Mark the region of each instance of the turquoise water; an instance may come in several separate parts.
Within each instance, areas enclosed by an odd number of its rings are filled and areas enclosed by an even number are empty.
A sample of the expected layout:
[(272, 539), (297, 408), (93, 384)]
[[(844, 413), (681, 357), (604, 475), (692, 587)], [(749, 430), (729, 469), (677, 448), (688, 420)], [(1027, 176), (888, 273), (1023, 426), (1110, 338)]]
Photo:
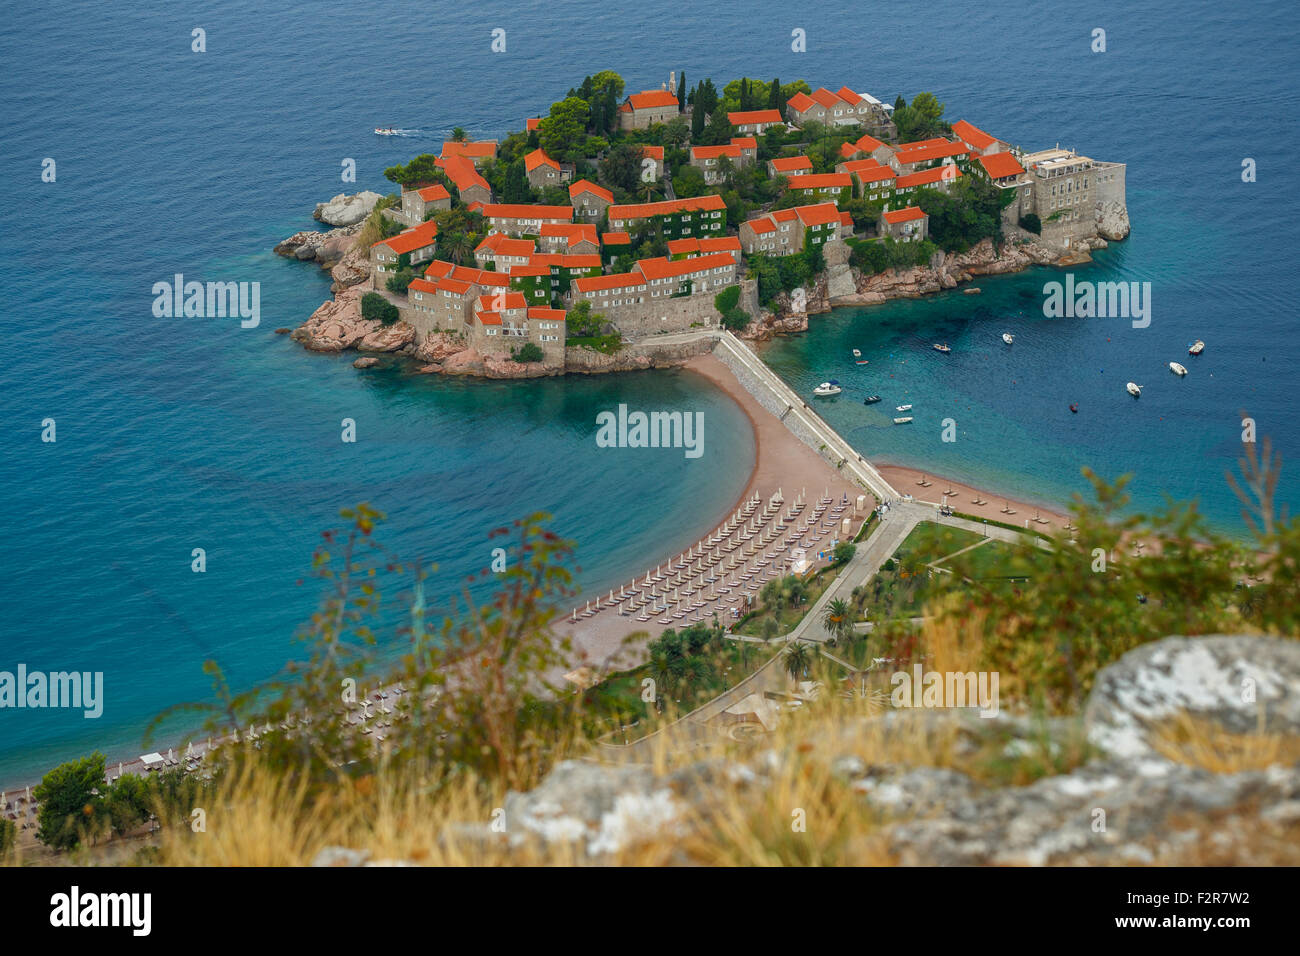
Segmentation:
[[(399, 555), (439, 561), (447, 589), (484, 562), (487, 530), (535, 509), (554, 511), (556, 531), (580, 540), (581, 584), (592, 594), (682, 545), (730, 506), (751, 469), (753, 442), (740, 410), (698, 378), (681, 372), (503, 384), (354, 371), (346, 357), (311, 355), (271, 330), (300, 323), (329, 293), (319, 270), (268, 253), (281, 237), (309, 227), (312, 205), (341, 191), (388, 188), (382, 169), (437, 147), (452, 125), (498, 137), (601, 68), (619, 69), (632, 89), (658, 87), (674, 69), (720, 81), (743, 74), (865, 89), (884, 99), (931, 89), (958, 116), (1029, 148), (1067, 141), (1100, 158), (1126, 160), (1134, 237), (1099, 257), (1096, 269), (1154, 283), (1155, 313), (1147, 331), (1034, 317), (1043, 272), (979, 282), (985, 292), (818, 318), (808, 336), (779, 343), (768, 357), (801, 390), (828, 376), (850, 381), (849, 348), (862, 347), (873, 361), (858, 385), (917, 404), (912, 431), (873, 425), (879, 415), (846, 398), (825, 411), (865, 451), (1053, 500), (1077, 485), (1076, 464), (1141, 472), (1140, 494), (1200, 494), (1216, 517), (1232, 521), (1231, 501), (1218, 496), (1243, 405), (1293, 460), (1300, 438), (1291, 408), (1298, 361), (1287, 255), (1298, 219), (1289, 174), (1298, 105), (1290, 5), (1253, 4), (1250, 15), (1213, 3), (1101, 3), (1059, 15), (1029, 16), (1019, 3), (966, 3), (899, 3), (885, 12), (834, 2), (803, 10), (765, 0), (694, 7), (568, 0), (523, 9), (491, 2), (454, 8), (326, 2), (289, 6), (232, 0), (138, 8), (83, 2), (9, 9), (0, 38), (5, 129), (0, 171), (7, 201), (0, 245), (6, 348), (0, 392), (0, 502), (9, 521), (0, 548), (6, 602), (0, 668), (104, 670), (108, 702), (97, 722), (68, 711), (0, 711), (0, 780), (23, 779), (94, 746), (130, 754), (146, 721), (169, 704), (206, 695), (200, 661), (216, 657), (241, 688), (274, 674), (296, 650), (292, 633), (315, 605), (316, 592), (298, 587), (317, 537), (343, 507), (366, 499), (391, 515), (382, 537)], [(595, 450), (595, 412), (618, 404), (705, 412), (706, 455)], [(233, 320), (157, 320), (150, 313), (152, 283), (179, 272), (196, 279), (261, 282), (262, 325), (245, 331)], [(1197, 336), (1210, 346), (1184, 383), (1163, 370)], [(959, 421), (959, 443), (941, 446), (934, 417), (946, 409)], [(1237, 172), (1243, 155), (1259, 161), (1259, 183), (1242, 185)], [(1096, 25), (1108, 29), (1110, 52), (1093, 56), (1087, 40)], [(377, 124), (422, 131), (409, 139), (374, 137)], [(189, 572), (191, 548), (207, 548), (207, 574)], [(1130, 376), (1150, 387), (1136, 404), (1121, 391)], [(808, 53), (791, 53), (790, 30), (808, 29)], [(357, 444), (339, 441), (341, 418), (357, 420)], [(508, 53), (490, 52), (494, 27), (508, 29)], [(44, 418), (57, 419), (58, 443), (38, 441)], [(1013, 321), (1017, 344), (1006, 354), (996, 336)], [(207, 53), (190, 52), (193, 28), (207, 30)], [(954, 344), (948, 360), (925, 351), (935, 338)], [(358, 182), (340, 182), (342, 159), (356, 160)], [(57, 160), (57, 182), (40, 181), (44, 157)]]

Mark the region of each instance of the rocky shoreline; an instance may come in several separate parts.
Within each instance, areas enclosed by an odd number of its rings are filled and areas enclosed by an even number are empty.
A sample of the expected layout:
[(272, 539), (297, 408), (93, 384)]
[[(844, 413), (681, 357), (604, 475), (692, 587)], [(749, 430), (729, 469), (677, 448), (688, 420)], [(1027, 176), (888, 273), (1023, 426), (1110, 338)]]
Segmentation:
[[(308, 350), (324, 352), (356, 351), (369, 354), (352, 363), (358, 368), (375, 367), (374, 355), (393, 354), (411, 360), (417, 373), (473, 376), (494, 379), (520, 379), (572, 374), (595, 374), (675, 367), (712, 349), (712, 338), (683, 343), (661, 344), (650, 340), (626, 344), (613, 356), (587, 347), (566, 348), (564, 366), (517, 362), (504, 353), (481, 353), (467, 345), (459, 333), (436, 333), (417, 346), (415, 329), (401, 321), (388, 325), (361, 317), (360, 302), (371, 274), (367, 251), (356, 247), (362, 221), (324, 231), (302, 231), (274, 246), (275, 254), (301, 261), (312, 261), (331, 273), (333, 298), (325, 302), (290, 335)], [(991, 239), (985, 239), (964, 253), (937, 253), (928, 265), (865, 275), (849, 264), (850, 247), (841, 241), (826, 246), (827, 269), (817, 277), (802, 311), (794, 310), (788, 293), (778, 296), (771, 311), (761, 312), (739, 336), (751, 342), (764, 342), (778, 335), (807, 331), (809, 315), (828, 313), (832, 308), (877, 305), (901, 298), (915, 298), (957, 288), (982, 276), (1007, 274), (1038, 266), (1069, 266), (1091, 261), (1090, 251), (1108, 245), (1100, 233), (1089, 242), (1090, 250), (1064, 251), (1040, 245), (1027, 232), (995, 249)], [(1119, 239), (1128, 233), (1127, 217), (1106, 223), (1109, 234)], [(342, 209), (348, 197), (335, 197), (330, 203)]]

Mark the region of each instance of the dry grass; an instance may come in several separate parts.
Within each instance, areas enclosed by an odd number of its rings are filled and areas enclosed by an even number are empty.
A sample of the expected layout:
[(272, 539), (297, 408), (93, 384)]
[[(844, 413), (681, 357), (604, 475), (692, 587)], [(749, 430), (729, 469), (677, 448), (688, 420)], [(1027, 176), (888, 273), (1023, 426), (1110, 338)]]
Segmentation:
[(1230, 733), (1214, 722), (1182, 713), (1154, 729), (1151, 745), (1163, 756), (1173, 761), (1221, 774), (1229, 774), (1262, 769), (1275, 765), (1288, 765), (1300, 760), (1300, 737), (1266, 732), (1262, 709), (1257, 730), (1247, 734)]

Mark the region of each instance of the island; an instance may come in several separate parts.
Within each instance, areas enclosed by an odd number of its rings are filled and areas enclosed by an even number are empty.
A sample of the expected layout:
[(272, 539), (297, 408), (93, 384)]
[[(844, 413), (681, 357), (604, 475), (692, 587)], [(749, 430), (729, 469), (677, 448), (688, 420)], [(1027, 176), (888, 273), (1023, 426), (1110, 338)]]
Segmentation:
[(337, 196), (317, 207), (316, 216), (337, 229), (297, 233), (275, 247), (278, 254), (317, 262), (331, 271), (333, 294), (291, 336), (311, 350), (401, 354), (422, 372), (512, 378), (677, 366), (713, 350), (726, 333), (750, 342), (807, 329), (808, 317), (838, 306), (865, 306), (952, 289), (979, 276), (1088, 261), (1092, 251), (1129, 235), (1124, 166), (1056, 146), (1029, 152), (964, 120), (946, 122), (943, 104), (926, 91), (888, 105), (866, 92), (742, 78), (719, 88), (708, 78), (690, 87), (674, 73), (661, 88), (625, 94), (622, 77), (602, 70), (502, 139), (473, 141), (458, 127), (436, 155), (422, 154), (384, 173), (401, 191)]

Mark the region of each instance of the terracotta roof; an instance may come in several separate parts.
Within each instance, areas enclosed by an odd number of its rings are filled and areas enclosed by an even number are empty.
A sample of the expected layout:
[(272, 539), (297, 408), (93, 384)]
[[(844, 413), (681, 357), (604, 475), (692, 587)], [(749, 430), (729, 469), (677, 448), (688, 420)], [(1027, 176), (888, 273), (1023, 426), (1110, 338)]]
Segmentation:
[(521, 265), (512, 265), (508, 268), (510, 277), (533, 276), (550, 276), (550, 269), (548, 265), (544, 263), (531, 262)]
[(450, 195), (446, 187), (441, 184), (435, 184), (417, 190), (417, 194), (423, 201), (428, 202), (445, 199), (449, 199)]
[(730, 140), (732, 145), (741, 147), (743, 149), (757, 149), (757, 140), (753, 137), (734, 137)]
[(902, 209), (891, 211), (885, 211), (882, 215), (886, 222), (893, 224), (897, 224), (910, 221), (924, 219), (927, 215), (918, 207), (910, 206)]
[(842, 86), (836, 93), (839, 98), (850, 105), (856, 105), (862, 101), (862, 96), (846, 86)]
[(471, 158), (488, 158), (495, 157), (498, 144), (494, 141), (463, 142), (451, 141), (444, 141), (442, 149), (443, 158), (457, 155)]
[(953, 133), (973, 148), (983, 151), (997, 142), (996, 138), (976, 127), (963, 119), (952, 125)]
[(996, 179), (1013, 176), (1017, 176), (1025, 172), (1024, 168), (1010, 152), (999, 152), (990, 155), (977, 157), (977, 159), (991, 178)]
[(817, 89), (811, 94), (814, 101), (828, 109), (832, 109), (842, 102), (841, 98), (835, 93), (823, 87)]
[(748, 226), (754, 232), (758, 234), (764, 234), (776, 231), (776, 225), (770, 216), (765, 216), (754, 219), (748, 220), (741, 226)]
[(540, 117), (526, 118), (526, 131), (532, 131), (538, 129), (540, 122)]
[(705, 253), (740, 250), (741, 246), (739, 238), (735, 236), (724, 236), (720, 237), (706, 237), (702, 238), (694, 237), (676, 239), (668, 242), (667, 247), (670, 255), (697, 251)]
[(837, 164), (837, 170), (851, 174), (886, 168), (871, 156), (863, 159), (853, 160)]
[(797, 112), (806, 112), (815, 102), (810, 96), (802, 92), (798, 92), (787, 101), (787, 105)]
[(699, 146), (690, 148), (690, 159), (702, 159), (719, 158), (723, 155), (736, 158), (741, 157), (741, 147), (733, 143), (732, 144), (712, 146)]
[(827, 173), (825, 174), (807, 174), (791, 176), (788, 179), (788, 186), (792, 189), (825, 188), (843, 188), (852, 186), (850, 176), (846, 173)]
[(733, 125), (741, 125), (763, 123), (779, 123), (783, 122), (780, 111), (775, 109), (766, 109), (762, 110), (728, 112), (728, 120)]
[(899, 144), (896, 148), (897, 151), (902, 151), (940, 144), (950, 142), (942, 137), (929, 138), (930, 139)]
[(664, 160), (664, 146), (643, 145), (641, 148), (641, 158), (651, 158), (661, 162)]
[(506, 310), (520, 308), (526, 308), (527, 304), (523, 293), (515, 291), (504, 291), (481, 295), (476, 300), (476, 308), (489, 311)]
[(487, 250), (503, 255), (526, 257), (534, 252), (535, 243), (531, 240), (513, 238), (504, 233), (489, 233), (475, 249), (476, 253), (482, 250)]
[(629, 95), (628, 99), (633, 109), (638, 110), (643, 109), (662, 108), (670, 106), (676, 107), (680, 105), (675, 94), (666, 90), (653, 90)]
[(450, 291), (458, 295), (463, 295), (470, 290), (472, 283), (463, 280), (452, 278), (440, 279), (437, 285), (440, 290), (445, 290)]
[[(955, 165), (947, 165), (928, 169), (907, 175), (897, 177), (895, 185), (899, 189), (936, 183), (946, 179), (956, 179), (961, 177), (961, 171)], [(951, 169), (951, 172), (944, 172)]]
[(479, 285), (502, 287), (508, 287), (510, 277), (505, 273), (488, 270), (468, 269), (462, 270), (458, 268), (457, 279), (462, 279), (461, 272), (469, 273), (472, 277), (463, 280)]
[(478, 172), (469, 159), (458, 155), (453, 155), (440, 158), (436, 161), (436, 166), (443, 169), (459, 190), (464, 190), (472, 186), (478, 186), (490, 190), (489, 184)]
[(730, 253), (720, 252), (700, 256), (692, 259), (672, 260), (665, 258), (657, 258), (638, 260), (633, 267), (638, 270), (648, 279), (670, 278), (702, 272), (715, 268), (735, 266), (735, 259)]
[(560, 254), (558, 257), (560, 261), (559, 264), (566, 268), (602, 268), (601, 257), (597, 254)]
[(562, 309), (555, 309), (547, 307), (538, 307), (534, 306), (527, 309), (527, 317), (530, 319), (537, 319), (551, 321), (558, 321), (562, 322), (566, 320), (567, 316), (566, 312)]
[(408, 286), (408, 291), (412, 290), (420, 292), (436, 293), (439, 287), (438, 283), (429, 280), (424, 278), (416, 278), (411, 281)]
[(896, 178), (892, 168), (887, 166), (877, 166), (875, 167), (865, 167), (851, 171), (861, 184), (881, 182)]
[(964, 156), (969, 154), (969, 148), (962, 142), (950, 142), (945, 140), (935, 143), (908, 149), (900, 149), (896, 155), (898, 163), (904, 165), (950, 157)]
[(566, 237), (570, 244), (581, 241), (598, 242), (598, 238), (595, 223), (558, 223), (548, 222), (541, 225), (539, 235), (543, 237), (555, 236)]
[(595, 184), (586, 179), (581, 179), (569, 185), (569, 191), (571, 198), (583, 193), (589, 193), (612, 204), (614, 198), (611, 191)]
[(453, 263), (439, 260), (433, 260), (427, 266), (424, 272), (425, 276), (431, 276), (437, 278), (445, 277), (451, 275), (455, 267)]
[(811, 159), (803, 155), (798, 156), (774, 159), (770, 161), (774, 170), (779, 174), (795, 172), (802, 170), (809, 170), (813, 168)]
[(637, 272), (626, 273), (576, 278), (571, 284), (573, 289), (578, 292), (597, 291), (611, 289), (644, 286), (644, 276)]
[(648, 218), (655, 215), (668, 215), (676, 213), (701, 210), (722, 210), (727, 207), (721, 197), (715, 194), (709, 194), (703, 196), (685, 199), (667, 200), (651, 203), (621, 205), (611, 206), (608, 211), (609, 220)]
[(881, 141), (867, 134), (863, 134), (854, 144), (861, 151), (870, 153), (881, 147), (886, 145)]
[(813, 205), (794, 207), (794, 211), (804, 226), (813, 226), (839, 221), (839, 210), (835, 203), (830, 202)]
[(601, 238), (602, 244), (607, 245), (631, 245), (631, 238), (629, 233), (621, 231), (605, 232)]
[(558, 172), (560, 168), (558, 163), (547, 155), (543, 150), (539, 148), (529, 153), (524, 157), (525, 167), (527, 172), (531, 172), (540, 166), (544, 165), (549, 166)]
[(847, 212), (843, 212), (840, 216), (840, 221), (842, 226), (853, 227), (853, 219), (851, 213)]
[(502, 322), (499, 313), (488, 311), (475, 311), (475, 318), (483, 325), (501, 326)]
[(486, 218), (547, 219), (572, 220), (574, 210), (572, 206), (557, 206), (534, 204), (484, 204), (482, 212)]
[(399, 255), (408, 253), (431, 244), (436, 241), (437, 229), (436, 222), (430, 220), (387, 239), (376, 242), (372, 246), (384, 245)]

